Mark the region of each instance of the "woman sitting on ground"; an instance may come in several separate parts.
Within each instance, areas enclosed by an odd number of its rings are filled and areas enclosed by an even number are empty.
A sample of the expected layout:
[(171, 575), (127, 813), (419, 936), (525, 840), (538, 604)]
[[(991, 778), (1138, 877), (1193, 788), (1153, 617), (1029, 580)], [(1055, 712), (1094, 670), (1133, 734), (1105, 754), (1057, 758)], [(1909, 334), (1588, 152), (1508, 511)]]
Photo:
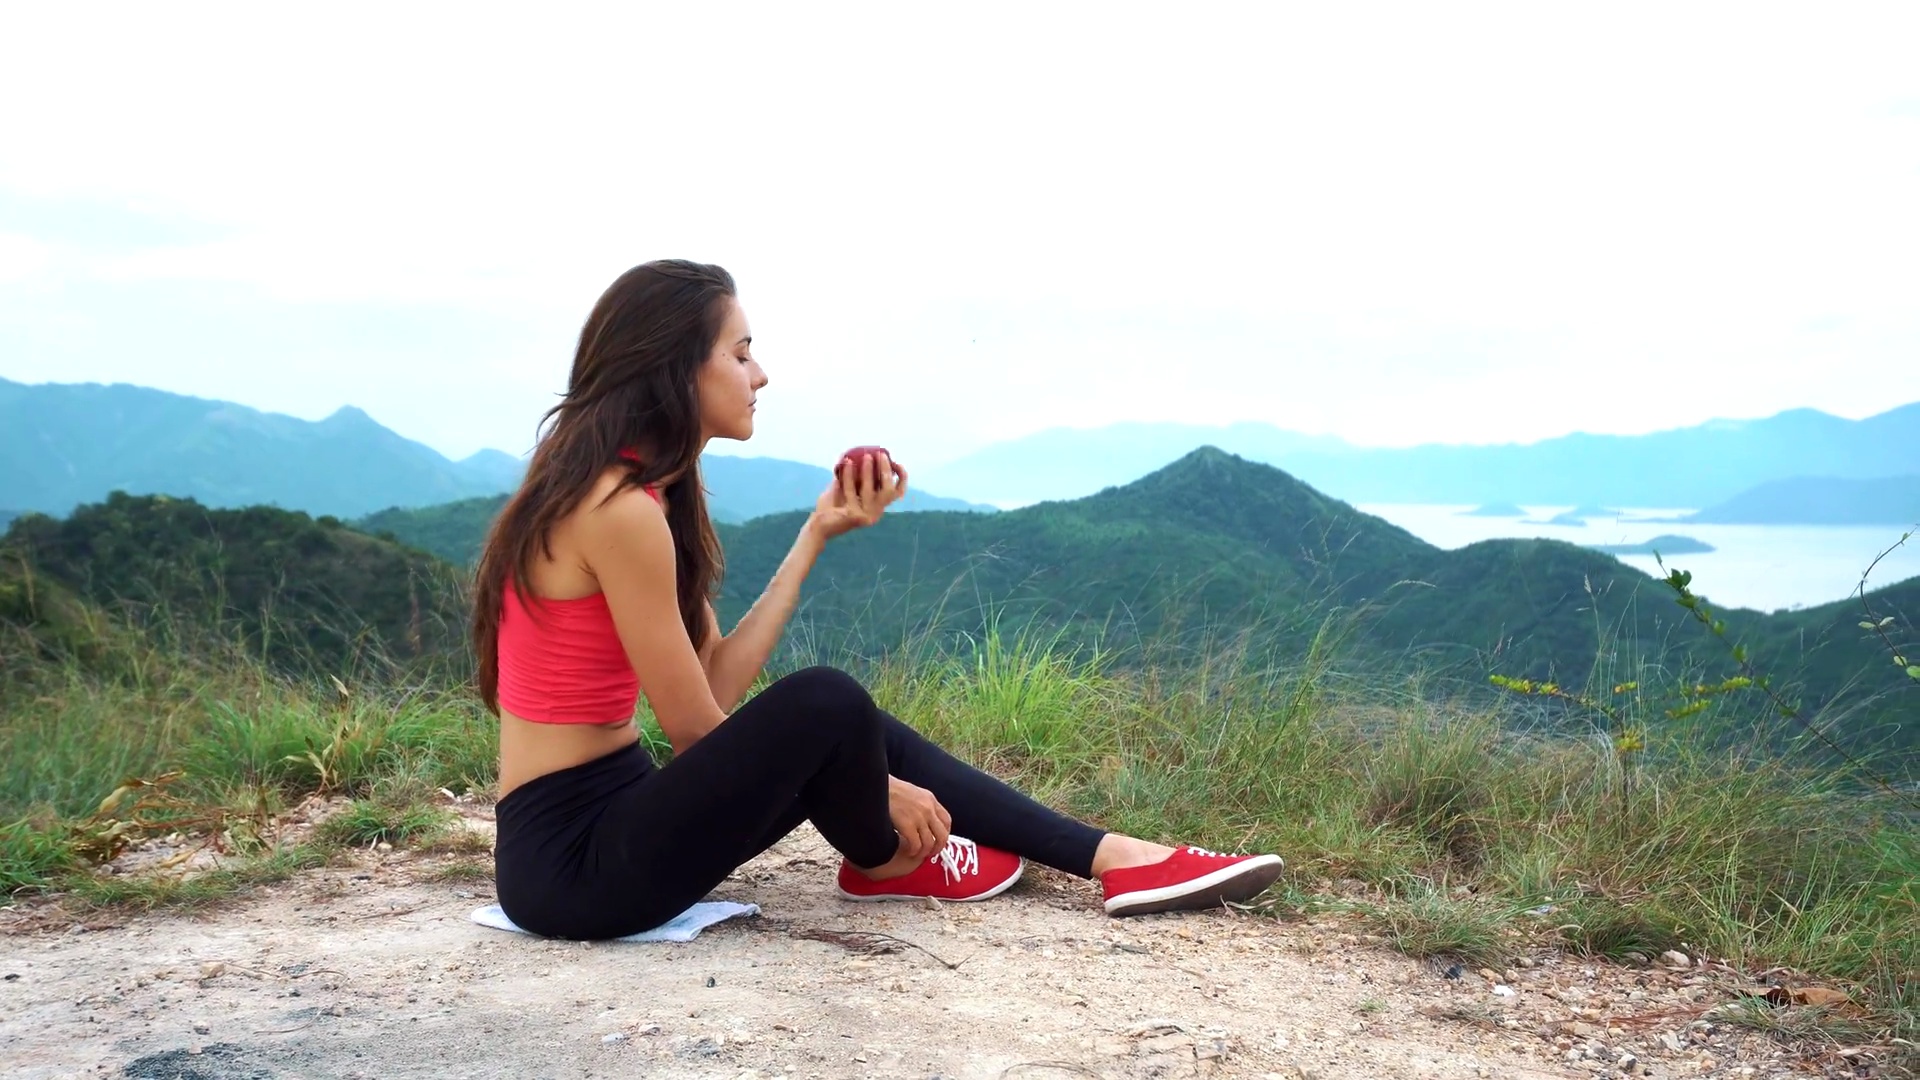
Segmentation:
[[(872, 523), (906, 491), (907, 475), (881, 455), (848, 468), (824, 491), (766, 591), (730, 634), (721, 635), (711, 602), (722, 559), (706, 508), (698, 461), (709, 439), (752, 437), (756, 394), (766, 385), (730, 275), (718, 267), (664, 260), (630, 269), (603, 294), (583, 326), (565, 398), (542, 418), (544, 431), (520, 487), (497, 518), (478, 564), (474, 628), (482, 699), (501, 719), (496, 868), (499, 903), (516, 925), (542, 936), (607, 939), (661, 926), (806, 820), (842, 855), (838, 888), (847, 899), (983, 900), (1013, 885), (1030, 859), (1103, 885), (1106, 912), (1117, 915), (1211, 907), (1257, 895), (1280, 874), (1277, 856), (1227, 856), (1108, 833), (1059, 814), (951, 756), (878, 707), (854, 677), (819, 666), (785, 676), (742, 703), (782, 634), (810, 568), (830, 539)], [(633, 714), (642, 691), (674, 753), (659, 767), (640, 743)]]

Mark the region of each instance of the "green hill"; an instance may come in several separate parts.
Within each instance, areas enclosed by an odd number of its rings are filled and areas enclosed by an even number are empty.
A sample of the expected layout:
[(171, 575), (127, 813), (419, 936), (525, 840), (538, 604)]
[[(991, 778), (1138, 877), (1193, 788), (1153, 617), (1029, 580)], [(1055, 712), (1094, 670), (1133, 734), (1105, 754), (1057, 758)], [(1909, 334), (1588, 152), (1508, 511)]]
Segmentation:
[(0, 541), (0, 561), (14, 572), (0, 616), (71, 645), (90, 633), (64, 600), (69, 595), (141, 627), (197, 645), (200, 635), (243, 648), (285, 670), (340, 674), (372, 661), (445, 663), (464, 651), (466, 616), (457, 571), (430, 555), (355, 531), (336, 520), (268, 507), (208, 508), (191, 500), (114, 493), (105, 502), (82, 507), (63, 520), (34, 514), (15, 521)]
[[(1527, 639), (1544, 622), (1560, 629), (1555, 613), (1584, 607), (1579, 594), (1584, 573), (1607, 585), (1651, 587), (1648, 575), (1609, 558), (1558, 542), (1499, 540), (1448, 552), (1280, 473), (1209, 447), (1133, 483), (1080, 500), (1040, 504), (982, 519), (941, 513), (888, 519), (833, 544), (808, 582), (806, 610), (816, 623), (872, 641), (898, 640), (930, 622), (940, 595), (952, 590), (940, 618), (955, 632), (978, 632), (983, 609), (1001, 609), (1050, 623), (1109, 627), (1147, 639), (1160, 639), (1182, 627), (1267, 624), (1284, 639), (1312, 632), (1329, 608), (1373, 607), (1369, 637), (1389, 649), (1419, 648), (1457, 658), (1498, 652), (1544, 675), (1558, 658), (1593, 654), (1590, 616), (1572, 620), (1541, 649)], [(744, 609), (776, 567), (799, 521), (798, 516), (761, 518), (729, 533), (727, 599)]]
[(508, 499), (508, 494), (498, 494), (421, 508), (388, 508), (352, 522), (356, 529), (430, 553), (457, 566), (471, 566), (477, 558), (487, 530)]
[[(1608, 555), (1555, 539), (1486, 540), (1449, 552), (1268, 467), (1205, 448), (1141, 480), (1082, 500), (1040, 504), (987, 518), (939, 513), (890, 518), (831, 544), (804, 589), (801, 623), (819, 649), (872, 651), (920, 636), (961, 639), (982, 634), (990, 620), (1126, 650), (1204, 652), (1218, 635), (1245, 634), (1243, 646), (1296, 653), (1330, 614), (1362, 612), (1356, 643), (1386, 671), (1412, 660), (1475, 687), (1491, 673), (1584, 685), (1598, 657), (1603, 682), (1643, 663), (1665, 663), (1676, 678), (1694, 662), (1726, 671), (1727, 647), (1696, 624), (1664, 583)], [(1836, 695), (1908, 692), (1886, 653), (1857, 630), (1858, 608), (1840, 603), (1787, 615), (1721, 611), (1734, 641), (1744, 640), (1787, 689), (1815, 705)], [(795, 515), (763, 518), (722, 532), (728, 558), (722, 616), (730, 621), (745, 611), (776, 568), (801, 520)], [(1859, 743), (1914, 735), (1894, 732), (1897, 697), (1850, 717), (1849, 736)], [(1920, 612), (1919, 579), (1882, 593), (1891, 614)]]
[(1742, 492), (1728, 500), (1678, 519), (1690, 523), (1785, 525), (1866, 525), (1903, 526), (1920, 523), (1920, 474), (1869, 478), (1823, 477), (1794, 477), (1765, 483)]

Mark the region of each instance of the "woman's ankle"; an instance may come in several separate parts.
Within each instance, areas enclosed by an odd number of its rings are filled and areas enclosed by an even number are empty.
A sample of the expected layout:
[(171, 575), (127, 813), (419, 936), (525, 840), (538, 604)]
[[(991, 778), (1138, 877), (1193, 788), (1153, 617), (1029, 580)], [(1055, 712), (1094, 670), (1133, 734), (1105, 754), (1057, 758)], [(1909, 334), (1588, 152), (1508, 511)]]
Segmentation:
[(1142, 866), (1162, 861), (1174, 853), (1173, 848), (1117, 833), (1109, 833), (1102, 838), (1096, 850), (1091, 868), (1094, 878), (1113, 870)]
[(856, 872), (871, 880), (881, 881), (904, 876), (920, 866), (921, 860), (902, 854), (896, 854), (894, 858), (878, 867), (869, 869), (860, 867), (856, 864), (850, 864)]

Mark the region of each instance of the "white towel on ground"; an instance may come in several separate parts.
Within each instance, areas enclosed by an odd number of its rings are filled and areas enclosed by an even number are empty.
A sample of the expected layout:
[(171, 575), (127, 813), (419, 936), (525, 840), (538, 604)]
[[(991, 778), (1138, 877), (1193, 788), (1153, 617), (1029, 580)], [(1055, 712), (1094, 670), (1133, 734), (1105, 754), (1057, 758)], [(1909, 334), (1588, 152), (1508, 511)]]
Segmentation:
[[(706, 927), (735, 916), (760, 914), (758, 904), (721, 901), (704, 901), (696, 903), (686, 911), (663, 924), (648, 930), (615, 939), (622, 942), (691, 941)], [(532, 933), (515, 925), (506, 915), (499, 904), (476, 909), (470, 914), (471, 921), (485, 926), (525, 934)]]

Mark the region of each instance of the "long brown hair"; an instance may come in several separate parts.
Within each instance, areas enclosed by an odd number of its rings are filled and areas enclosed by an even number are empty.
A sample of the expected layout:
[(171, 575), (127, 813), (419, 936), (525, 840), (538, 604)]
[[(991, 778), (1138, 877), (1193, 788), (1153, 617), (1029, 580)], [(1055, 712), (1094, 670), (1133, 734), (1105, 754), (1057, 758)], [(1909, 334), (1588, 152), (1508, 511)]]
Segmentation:
[[(581, 331), (566, 395), (540, 421), (546, 432), (539, 440), (521, 485), (493, 522), (477, 565), (471, 628), (482, 700), (490, 710), (498, 712), (498, 629), (507, 587), (528, 599), (527, 578), (536, 553), (551, 556), (550, 531), (580, 504), (609, 464), (625, 464), (628, 471), (611, 494), (677, 477), (663, 489), (674, 545), (679, 613), (697, 650), (707, 635), (705, 608), (719, 581), (724, 561), (707, 510), (698, 459), (702, 444), (696, 377), (711, 352), (736, 289), (732, 277), (719, 266), (664, 259), (634, 267), (615, 280), (599, 298)], [(621, 457), (629, 448), (640, 448), (639, 461)]]

